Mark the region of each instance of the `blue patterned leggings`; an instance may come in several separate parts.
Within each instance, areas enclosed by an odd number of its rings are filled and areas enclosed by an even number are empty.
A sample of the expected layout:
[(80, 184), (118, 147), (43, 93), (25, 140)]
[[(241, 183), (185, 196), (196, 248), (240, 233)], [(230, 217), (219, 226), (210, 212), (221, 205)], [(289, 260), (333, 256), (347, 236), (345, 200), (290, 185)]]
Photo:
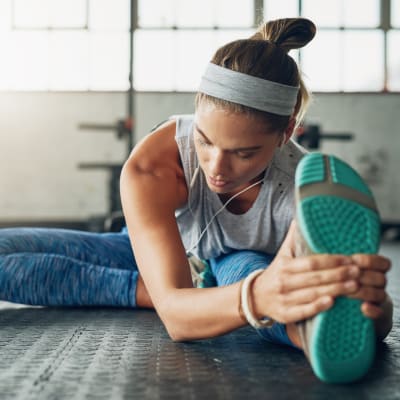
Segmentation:
[[(138, 272), (126, 229), (119, 233), (95, 233), (58, 229), (32, 228), (9, 228), (0, 230), (0, 300), (33, 305), (56, 306), (95, 306), (136, 307), (136, 289)], [(218, 286), (228, 285), (242, 279), (255, 269), (267, 267), (273, 257), (266, 254), (252, 251), (238, 251), (208, 261)], [(271, 329), (262, 329), (257, 332), (266, 340), (283, 344), (292, 345), (286, 333), (284, 325), (277, 324)]]

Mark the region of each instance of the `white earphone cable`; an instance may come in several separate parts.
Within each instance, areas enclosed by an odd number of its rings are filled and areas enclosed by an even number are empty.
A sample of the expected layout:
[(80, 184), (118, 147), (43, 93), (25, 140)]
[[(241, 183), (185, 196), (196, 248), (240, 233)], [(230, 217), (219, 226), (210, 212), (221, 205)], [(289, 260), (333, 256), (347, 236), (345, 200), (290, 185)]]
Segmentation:
[[(218, 215), (227, 207), (230, 202), (243, 193), (257, 185), (263, 182), (264, 178), (263, 176), (263, 178), (252, 184), (246, 188), (237, 193), (227, 200), (226, 202), (212, 217), (200, 234), (197, 240), (186, 252), (187, 255), (190, 255), (192, 250), (197, 247), (201, 240), (211, 224)], [(195, 180), (199, 172), (199, 167), (197, 167), (190, 184), (190, 189), (193, 185)], [(193, 213), (190, 207), (190, 198), (189, 200), (189, 208), (193, 216)]]

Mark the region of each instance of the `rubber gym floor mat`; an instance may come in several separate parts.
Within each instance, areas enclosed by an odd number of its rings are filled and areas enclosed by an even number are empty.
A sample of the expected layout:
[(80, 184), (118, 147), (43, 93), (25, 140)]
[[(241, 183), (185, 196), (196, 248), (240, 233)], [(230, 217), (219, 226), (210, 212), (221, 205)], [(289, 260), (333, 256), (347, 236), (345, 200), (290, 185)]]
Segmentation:
[(244, 328), (214, 339), (182, 343), (175, 343), (171, 341), (157, 315), (152, 311), (104, 308), (8, 308), (7, 303), (0, 311), (0, 399), (45, 399), (208, 399), (328, 399), (332, 398), (349, 399), (400, 399), (400, 316), (397, 309), (400, 305), (400, 266), (398, 261), (400, 257), (399, 244), (384, 248), (383, 254), (388, 253), (397, 264), (390, 270), (388, 291), (395, 302), (395, 326), (387, 339), (378, 347), (377, 356), (372, 368), (361, 381), (347, 385), (333, 385), (323, 383), (316, 378), (302, 353), (288, 348), (267, 343), (257, 336), (251, 328)]

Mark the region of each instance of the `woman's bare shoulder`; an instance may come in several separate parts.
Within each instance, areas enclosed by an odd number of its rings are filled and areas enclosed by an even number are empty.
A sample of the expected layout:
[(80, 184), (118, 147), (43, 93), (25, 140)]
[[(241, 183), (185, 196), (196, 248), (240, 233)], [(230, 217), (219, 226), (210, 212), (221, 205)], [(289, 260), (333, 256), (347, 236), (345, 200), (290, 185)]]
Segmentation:
[(130, 156), (124, 166), (122, 173), (123, 178), (121, 182), (123, 186), (134, 186), (135, 184), (142, 185), (143, 179), (147, 182), (146, 186), (152, 181), (156, 189), (162, 187), (165, 193), (171, 191), (171, 196), (176, 198), (175, 205), (178, 206), (185, 203), (187, 196), (187, 187), (177, 144), (175, 140), (176, 120), (171, 120), (163, 124), (136, 144)]
[(168, 120), (149, 134), (142, 138), (135, 146), (131, 153), (127, 163), (138, 166), (144, 171), (155, 171), (155, 169), (166, 167), (181, 170), (181, 165), (178, 147), (175, 140), (176, 128), (176, 120)]

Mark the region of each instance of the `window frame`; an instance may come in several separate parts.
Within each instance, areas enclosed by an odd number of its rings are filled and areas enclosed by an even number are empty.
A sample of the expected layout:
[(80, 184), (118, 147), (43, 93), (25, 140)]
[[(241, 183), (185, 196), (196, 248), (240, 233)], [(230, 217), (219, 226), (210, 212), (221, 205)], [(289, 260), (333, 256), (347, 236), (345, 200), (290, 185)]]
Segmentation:
[[(320, 91), (316, 90), (315, 92), (330, 94), (345, 93), (379, 94), (380, 93), (399, 93), (400, 90), (388, 90), (389, 68), (388, 43), (388, 32), (395, 31), (400, 31), (400, 27), (391, 27), (391, 16), (390, 12), (391, 4), (391, 0), (379, 0), (380, 6), (380, 20), (378, 25), (374, 27), (364, 27), (360, 26), (348, 27), (343, 26), (331, 27), (317, 27), (322, 31), (345, 31), (349, 32), (354, 31), (381, 31), (383, 34), (383, 78), (381, 90), (333, 90)], [(264, 20), (264, 0), (254, 0), (254, 19), (253, 24), (250, 28), (256, 29), (260, 22)], [(142, 27), (137, 24), (136, 29), (141, 30), (184, 30), (188, 29), (193, 30), (197, 30), (208, 29), (204, 27), (191, 27), (167, 26), (159, 27), (155, 26), (147, 27)], [(297, 10), (298, 16), (302, 16), (302, 8), (303, 0), (294, 0), (297, 4)], [(219, 29), (223, 30), (230, 29), (241, 29), (234, 27), (228, 28), (215, 26), (214, 29)], [(301, 69), (302, 49), (298, 53), (298, 60)], [(158, 92), (153, 90), (138, 90), (145, 92)], [(177, 92), (184, 92), (186, 91), (173, 90)], [(166, 91), (158, 90), (162, 93)], [(136, 0), (139, 2), (144, 0)]]
[[(368, 27), (364, 28), (360, 27), (319, 27), (320, 31), (331, 30), (337, 31), (366, 30), (379, 30), (383, 32), (383, 75), (382, 90), (372, 91), (350, 91), (346, 90), (328, 91), (314, 91), (322, 93), (361, 93), (365, 94), (370, 93), (376, 94), (383, 93), (400, 93), (400, 89), (390, 89), (389, 75), (394, 72), (389, 70), (390, 66), (389, 46), (388, 42), (389, 32), (400, 32), (400, 26), (392, 26), (391, 21), (391, 2), (400, 0), (380, 0), (380, 22), (378, 26), (373, 28)], [(129, 58), (131, 69), (134, 68), (135, 59), (133, 55), (134, 51), (133, 37), (138, 30), (178, 31), (202, 31), (211, 29), (215, 31), (244, 30), (245, 26), (212, 26), (214, 27), (188, 26), (183, 27), (177, 26), (158, 26), (144, 27), (139, 25), (139, 14), (138, 16), (139, 3), (147, 0), (129, 0), (131, 7), (131, 24), (128, 32), (131, 38), (129, 46), (132, 53)], [(89, 6), (90, 0), (82, 0), (86, 5), (86, 21), (83, 27), (57, 27), (51, 26), (40, 28), (32, 28), (16, 27), (14, 13), (16, 0), (9, 0), (12, 8), (11, 23), (12, 32), (21, 30), (33, 32), (38, 31), (74, 31), (89, 32)], [(51, 89), (51, 84), (49, 83), (47, 89), (39, 90), (10, 89), (14, 92), (22, 91), (27, 92), (102, 92), (126, 92), (118, 88), (100, 89), (93, 89), (89, 78), (88, 77), (87, 89), (63, 89), (59, 90)], [(254, 5), (253, 14), (253, 24), (247, 28), (254, 30), (264, 18), (264, 0), (253, 0)], [(137, 89), (133, 88), (137, 92), (150, 92), (159, 93), (169, 92), (190, 93), (195, 90), (181, 90), (177, 89), (167, 90), (159, 90)], [(299, 15), (301, 15), (303, 0), (294, 0), (297, 4), (297, 10)], [(298, 59), (301, 68), (302, 49), (298, 53)], [(126, 79), (126, 83), (133, 80), (132, 73)], [(128, 90), (132, 90), (132, 82)]]

